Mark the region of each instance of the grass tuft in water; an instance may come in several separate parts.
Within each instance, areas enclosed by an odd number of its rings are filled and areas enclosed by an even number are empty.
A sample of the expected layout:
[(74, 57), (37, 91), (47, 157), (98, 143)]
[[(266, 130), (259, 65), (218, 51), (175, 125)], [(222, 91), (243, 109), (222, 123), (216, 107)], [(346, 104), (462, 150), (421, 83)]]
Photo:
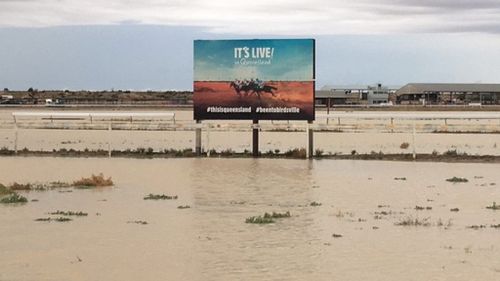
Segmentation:
[(403, 149), (408, 149), (410, 145), (408, 142), (403, 142), (402, 144), (401, 142), (400, 148)]
[(63, 188), (67, 188), (72, 186), (71, 184), (63, 182), (57, 181), (56, 182), (44, 183), (27, 183), (23, 184), (15, 182), (7, 187), (5, 186), (0, 184), (0, 195), (2, 195), (2, 193), (9, 192), (11, 193), (15, 191), (45, 191), (53, 189)]
[(77, 212), (69, 211), (61, 211), (57, 210), (59, 211), (49, 213), (50, 215), (54, 215), (71, 216), (88, 216), (88, 213), (85, 213), (81, 211)]
[(31, 184), (30, 183), (24, 184), (22, 184), (15, 182), (8, 187), (8, 188), (13, 191), (28, 191), (32, 189), (33, 188)]
[(178, 199), (178, 197), (177, 195), (173, 196), (171, 196), (163, 194), (149, 194), (142, 199), (147, 200), (174, 200)]
[(12, 191), (2, 184), (0, 184), (0, 196), (7, 195), (12, 193)]
[(497, 205), (496, 202), (492, 202), (494, 203), (490, 206), (487, 206), (486, 209), (499, 210), (500, 210), (500, 205)]
[(396, 223), (395, 224), (395, 225), (400, 226), (423, 226), (427, 227), (431, 225), (431, 224), (429, 221), (430, 218), (426, 218), (422, 219), (416, 218), (414, 219), (413, 217), (409, 216)]
[(275, 221), (275, 220), (271, 218), (267, 218), (260, 216), (251, 216), (253, 217), (246, 218), (245, 223), (260, 224), (265, 224), (274, 223)]
[(439, 218), (436, 224), (439, 227), (443, 227), (443, 225), (445, 229), (446, 229), (452, 226), (453, 224), (451, 219), (449, 219), (445, 224), (441, 218)]
[(278, 213), (274, 212), (270, 213), (265, 212), (263, 216), (254, 216), (250, 217), (245, 220), (246, 223), (261, 224), (265, 224), (274, 223), (276, 219), (287, 218), (291, 217), (290, 212), (288, 211), (284, 213)]
[(454, 177), (446, 179), (446, 181), (454, 183), (464, 183), (468, 182), (468, 179), (464, 178), (456, 177), (454, 175)]
[(13, 193), (8, 196), (1, 199), (0, 198), (0, 203), (5, 204), (14, 204), (18, 203), (19, 204), (23, 204), (28, 202), (27, 198), (24, 197), (16, 193)]
[(137, 220), (135, 221), (127, 221), (128, 224), (136, 224), (147, 225), (148, 223), (147, 221)]
[(432, 210), (432, 207), (428, 206), (426, 206), (428, 207), (418, 206), (419, 205), (415, 206), (415, 210)]
[(89, 188), (100, 187), (113, 186), (114, 184), (111, 178), (112, 177), (106, 178), (104, 177), (102, 173), (98, 174), (100, 175), (93, 175), (87, 178), (83, 177), (79, 180), (74, 181), (72, 185), (76, 187), (77, 188)]
[(295, 148), (295, 149), (288, 150), (284, 152), (284, 156), (288, 158), (306, 158), (306, 150), (303, 148), (297, 149), (299, 148)]
[(66, 188), (71, 187), (71, 184), (66, 182), (56, 181), (52, 181), (54, 182), (50, 182), (47, 186), (49, 189)]
[(71, 218), (63, 217), (59, 217), (52, 220), (55, 220), (53, 221), (60, 222), (68, 222), (73, 220)]
[(339, 211), (334, 215), (338, 218), (344, 218), (346, 216), (350, 217), (354, 217), (355, 214), (353, 212), (345, 211), (345, 212), (341, 210), (337, 210)]
[(67, 217), (60, 217), (54, 218), (49, 217), (45, 218), (39, 218), (35, 219), (35, 221), (42, 222), (49, 222), (53, 221), (58, 222), (67, 222), (72, 221), (72, 219)]
[(486, 228), (486, 225), (472, 225), (470, 226), (465, 227), (471, 229), (472, 229), (476, 230)]
[(275, 213), (277, 212), (267, 213), (267, 211), (264, 215), (264, 218), (274, 218), (272, 219), (281, 218), (287, 218), (291, 217), (290, 212), (288, 211), (284, 213)]

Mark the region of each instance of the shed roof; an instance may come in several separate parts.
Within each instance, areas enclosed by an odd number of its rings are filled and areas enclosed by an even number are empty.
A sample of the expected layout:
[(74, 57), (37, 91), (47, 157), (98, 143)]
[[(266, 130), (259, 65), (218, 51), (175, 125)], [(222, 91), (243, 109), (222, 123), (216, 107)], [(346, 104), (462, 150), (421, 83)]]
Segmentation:
[(422, 93), (433, 92), (474, 92), (487, 93), (500, 92), (500, 84), (480, 84), (476, 83), (472, 84), (458, 83), (410, 83), (397, 90), (396, 93), (397, 95)]
[(315, 93), (315, 97), (318, 98), (355, 98), (359, 96), (359, 93), (346, 93), (346, 91), (340, 91), (322, 90), (317, 90)]

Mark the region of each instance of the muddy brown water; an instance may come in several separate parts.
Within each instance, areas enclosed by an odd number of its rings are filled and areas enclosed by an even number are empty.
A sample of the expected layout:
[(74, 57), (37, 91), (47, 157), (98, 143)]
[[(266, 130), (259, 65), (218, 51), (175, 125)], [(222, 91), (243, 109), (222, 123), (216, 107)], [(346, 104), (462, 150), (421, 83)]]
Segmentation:
[[(500, 223), (500, 212), (486, 209), (493, 201), (500, 202), (500, 164), (426, 163), (336, 160), (232, 159), (117, 159), (27, 157), (1, 157), (0, 162), (0, 183), (69, 181), (100, 172), (113, 178), (116, 187), (91, 190), (21, 192), (30, 200), (40, 200), (17, 206), (0, 205), (0, 280), (417, 280), (498, 280), (500, 276), (500, 230), (488, 226)], [(55, 210), (88, 212), (88, 217), (78, 217), (67, 223), (33, 221)], [(245, 224), (245, 218), (273, 211), (280, 212), (290, 211), (292, 216), (268, 225)], [(431, 226), (402, 227), (394, 224), (409, 217), (429, 220)], [(178, 195), (178, 200), (153, 201), (142, 200), (148, 193)], [(466, 177), (470, 182), (453, 184), (444, 180), (453, 176)], [(376, 220), (374, 212), (393, 212)], [(467, 229), (471, 225), (488, 225), (480, 230)], [(417, 206), (432, 206), (432, 210), (416, 211)], [(128, 223), (136, 220), (147, 221), (147, 225)], [(177, 209), (178, 205), (191, 205), (189, 209)], [(317, 207), (309, 206), (312, 201), (322, 203)], [(459, 208), (459, 212), (450, 212), (450, 208)], [(440, 220), (446, 225), (437, 226)], [(333, 233), (343, 237), (334, 238)]]

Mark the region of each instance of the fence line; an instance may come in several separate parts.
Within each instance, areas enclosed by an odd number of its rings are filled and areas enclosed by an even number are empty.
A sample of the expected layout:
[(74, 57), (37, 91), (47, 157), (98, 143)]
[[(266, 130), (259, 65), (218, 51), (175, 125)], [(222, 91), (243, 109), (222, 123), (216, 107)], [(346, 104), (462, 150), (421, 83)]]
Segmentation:
[[(250, 131), (254, 130), (272, 132), (306, 132), (307, 150), (311, 154), (314, 146), (312, 132), (351, 132), (412, 133), (413, 147), (415, 147), (417, 133), (453, 132), (458, 133), (478, 132), (485, 133), (500, 133), (500, 112), (423, 112), (419, 113), (409, 112), (335, 112), (328, 114), (316, 114), (316, 122), (312, 123), (302, 121), (265, 121), (259, 124), (253, 124), (249, 122), (214, 121), (198, 122), (190, 120), (176, 120), (174, 112), (43, 112), (23, 111), (12, 113), (14, 134), (14, 147), (16, 154), (18, 149), (18, 130), (23, 129), (100, 130), (108, 130), (110, 137), (113, 130), (170, 131), (195, 131), (195, 142), (197, 151), (201, 149), (201, 134), (203, 130), (208, 144), (210, 132), (223, 131), (227, 132), (238, 131)], [(113, 147), (109, 144), (108, 149), (110, 156)], [(328, 120), (338, 120), (331, 125)], [(371, 122), (362, 122), (358, 120), (366, 120)], [(417, 152), (413, 150), (413, 157)], [(448, 122), (453, 120), (455, 124)], [(440, 123), (431, 123), (435, 121)]]

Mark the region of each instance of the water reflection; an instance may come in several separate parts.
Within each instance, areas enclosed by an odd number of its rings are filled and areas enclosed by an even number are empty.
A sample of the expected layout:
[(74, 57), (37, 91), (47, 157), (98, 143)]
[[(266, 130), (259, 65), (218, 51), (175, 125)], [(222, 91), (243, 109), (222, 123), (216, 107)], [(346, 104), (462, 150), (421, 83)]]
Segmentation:
[[(70, 193), (53, 191), (24, 193), (27, 198), (40, 200), (21, 206), (0, 206), (0, 265), (0, 280), (333, 280), (446, 280), (450, 276), (459, 276), (461, 280), (498, 279), (500, 252), (498, 230), (493, 228), (474, 230), (465, 227), (476, 224), (492, 225), (500, 223), (498, 213), (484, 208), (500, 198), (498, 164), (409, 163), (404, 162), (260, 159), (131, 159), (0, 157), (0, 183), (68, 181), (100, 172), (113, 177), (117, 187), (97, 191), (75, 190)], [(89, 216), (66, 223), (40, 223), (33, 220), (55, 210), (88, 212)], [(273, 211), (280, 212), (290, 211), (292, 216), (267, 225), (246, 224), (245, 218)], [(433, 224), (428, 227), (401, 227), (393, 224), (408, 216), (429, 219)], [(142, 199), (148, 193), (180, 196), (178, 200), (155, 201)], [(444, 180), (454, 176), (469, 178), (469, 183), (453, 184)], [(437, 225), (438, 220), (453, 222), (448, 229)], [(415, 211), (415, 205), (430, 206), (431, 210)], [(382, 211), (393, 213), (375, 219), (375, 212)], [(134, 220), (148, 221), (148, 225), (128, 224)], [(191, 205), (189, 209), (177, 209), (181, 205)], [(459, 208), (461, 212), (450, 212), (450, 208)], [(310, 205), (312, 201), (322, 204), (316, 207)], [(396, 181), (394, 177), (406, 177)]]
[[(315, 226), (314, 211), (308, 206), (312, 196), (311, 161), (290, 161), (285, 164), (280, 160), (230, 159), (211, 160), (207, 159), (196, 159), (190, 178), (193, 180), (195, 204), (199, 212), (195, 219), (198, 226), (202, 271), (209, 280), (246, 280), (265, 279), (270, 276), (278, 276), (284, 280), (295, 279), (300, 271), (308, 276), (317, 266), (318, 254), (322, 252), (317, 248), (319, 238), (318, 226)], [(257, 215), (272, 211), (281, 212), (291, 211), (293, 217), (271, 225), (262, 226), (243, 223), (246, 217)]]

